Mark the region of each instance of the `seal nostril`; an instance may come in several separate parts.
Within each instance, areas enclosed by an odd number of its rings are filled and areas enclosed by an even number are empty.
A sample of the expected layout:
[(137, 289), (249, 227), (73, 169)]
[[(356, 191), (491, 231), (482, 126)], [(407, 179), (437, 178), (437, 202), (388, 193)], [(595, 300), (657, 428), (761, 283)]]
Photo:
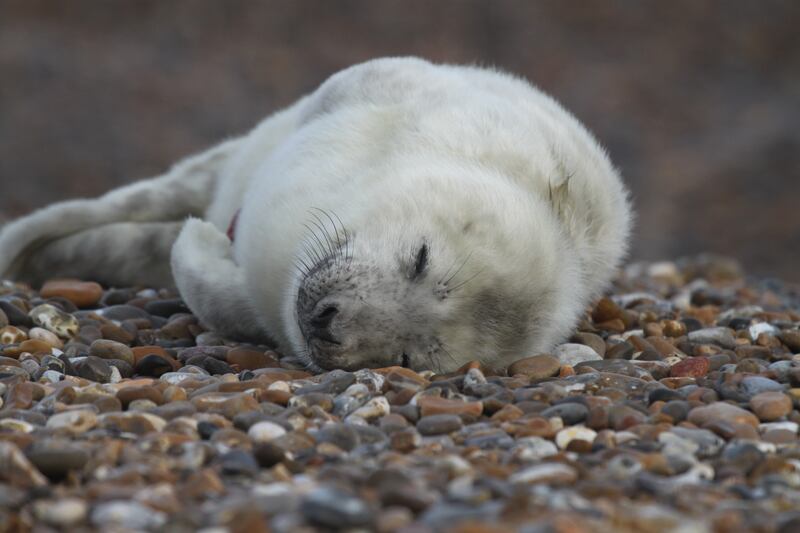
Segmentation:
[(310, 337), (314, 338), (334, 344), (340, 344), (333, 335), (330, 328), (332, 322), (340, 310), (334, 305), (327, 305), (309, 321), (310, 331)]
[(337, 307), (333, 305), (328, 305), (319, 313), (311, 320), (311, 325), (316, 329), (325, 329), (329, 327), (335, 316), (339, 311)]

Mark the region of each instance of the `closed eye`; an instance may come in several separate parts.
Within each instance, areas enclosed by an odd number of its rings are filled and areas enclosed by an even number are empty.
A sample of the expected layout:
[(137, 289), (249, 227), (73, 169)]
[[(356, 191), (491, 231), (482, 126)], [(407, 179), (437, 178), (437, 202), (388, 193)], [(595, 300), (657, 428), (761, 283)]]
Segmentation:
[(415, 279), (421, 276), (427, 268), (429, 260), (429, 252), (427, 244), (423, 244), (419, 249), (416, 255), (413, 274), (411, 279)]

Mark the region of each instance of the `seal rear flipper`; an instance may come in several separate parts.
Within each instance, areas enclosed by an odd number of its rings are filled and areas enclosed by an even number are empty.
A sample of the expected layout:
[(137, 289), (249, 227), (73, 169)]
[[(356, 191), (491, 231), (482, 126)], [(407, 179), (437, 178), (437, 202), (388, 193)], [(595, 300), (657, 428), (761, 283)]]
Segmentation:
[(94, 280), (107, 285), (145, 285), (159, 287), (173, 287), (174, 283), (169, 268), (170, 250), (184, 222), (121, 222), (90, 228), (40, 245), (17, 257), (17, 263), (10, 264), (10, 270), (16, 273), (15, 278), (38, 286), (48, 279), (70, 277)]
[(260, 324), (247, 296), (244, 273), (234, 261), (229, 239), (211, 223), (195, 218), (188, 218), (172, 249), (171, 256), (171, 266), (176, 285), (182, 297), (189, 307), (205, 325), (226, 336), (254, 341), (273, 342)]
[[(150, 252), (147, 248), (135, 248), (132, 243), (125, 240), (128, 235), (147, 234), (160, 235), (152, 228), (143, 226), (132, 232), (126, 232), (119, 227), (109, 228), (98, 233), (87, 231), (121, 223), (135, 224), (181, 222), (188, 215), (201, 216), (209, 205), (217, 179), (222, 173), (224, 165), (239, 146), (239, 140), (232, 140), (179, 162), (167, 174), (115, 189), (98, 198), (70, 200), (46, 207), (8, 224), (0, 230), (0, 277), (32, 281), (36, 279), (67, 275), (58, 269), (62, 261), (59, 252), (68, 254), (65, 260), (75, 258), (74, 252), (83, 248), (78, 241), (82, 234), (86, 237), (105, 236), (109, 253), (116, 256), (125, 254), (132, 259)], [(141, 278), (115, 277), (112, 269), (104, 279), (110, 284), (148, 284), (148, 273), (143, 271)], [(89, 267), (85, 270), (73, 269), (72, 276), (87, 278), (92, 276), (93, 270)], [(56, 269), (49, 272), (39, 272), (35, 277), (29, 274), (32, 268), (48, 265)], [(174, 231), (166, 236), (174, 239), (177, 232)], [(69, 236), (70, 240), (64, 243), (57, 242)], [(45, 259), (36, 256), (43, 250)], [(118, 239), (106, 238), (115, 235)]]

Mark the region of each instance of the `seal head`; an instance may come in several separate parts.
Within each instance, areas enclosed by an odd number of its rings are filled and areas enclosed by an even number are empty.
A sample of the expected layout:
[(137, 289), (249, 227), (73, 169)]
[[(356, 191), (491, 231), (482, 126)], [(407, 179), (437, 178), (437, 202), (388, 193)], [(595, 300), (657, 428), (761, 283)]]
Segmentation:
[[(565, 238), (546, 205), (542, 206), (543, 217), (513, 215), (530, 206), (520, 201), (511, 183), (496, 182), (487, 195), (471, 195), (463, 177), (457, 180), (437, 179), (423, 184), (429, 190), (440, 190), (425, 198), (400, 194), (377, 203), (366, 213), (341, 217), (333, 210), (311, 209), (292, 285), (296, 288), (287, 299), (284, 317), (294, 350), (314, 369), (381, 367), (399, 365), (415, 369), (452, 370), (473, 359), (491, 362), (545, 348), (564, 332), (552, 327), (560, 312), (574, 315), (576, 298), (569, 281), (576, 259), (562, 243)], [(441, 201), (450, 202), (450, 209), (442, 209)]]

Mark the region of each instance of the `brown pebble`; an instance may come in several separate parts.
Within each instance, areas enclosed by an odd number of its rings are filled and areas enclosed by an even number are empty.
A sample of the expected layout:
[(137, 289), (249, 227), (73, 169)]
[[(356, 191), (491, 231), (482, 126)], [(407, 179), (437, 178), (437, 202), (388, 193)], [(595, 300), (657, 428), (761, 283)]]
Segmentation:
[(592, 312), (592, 319), (597, 324), (619, 318), (621, 315), (621, 310), (610, 298), (602, 298), (597, 303)]
[(701, 377), (706, 375), (710, 369), (710, 360), (706, 357), (690, 357), (673, 365), (670, 370), (670, 377)]
[(111, 340), (125, 344), (133, 342), (136, 337), (130, 332), (123, 328), (112, 323), (107, 323), (100, 326), (100, 330), (101, 334), (104, 339)]
[(70, 301), (78, 307), (91, 307), (96, 305), (99, 301), (103, 294), (103, 288), (97, 283), (63, 279), (65, 280), (52, 280), (45, 282), (40, 291), (40, 295), (44, 298), (62, 297)]
[(511, 376), (519, 374), (526, 376), (533, 380), (548, 378), (558, 374), (561, 364), (559, 360), (551, 355), (547, 354), (540, 354), (518, 360), (508, 367), (508, 374)]
[(116, 396), (125, 408), (134, 400), (145, 399), (149, 400), (158, 405), (164, 404), (164, 398), (162, 393), (157, 388), (150, 386), (141, 386), (137, 387), (126, 387), (118, 391)]
[(230, 350), (227, 354), (226, 358), (228, 363), (232, 365), (238, 365), (240, 370), (253, 370), (267, 367), (280, 368), (279, 362), (261, 351), (246, 348), (238, 347)]
[(694, 408), (689, 412), (688, 421), (701, 427), (715, 421), (722, 421), (730, 423), (745, 424), (757, 428), (759, 423), (758, 418), (750, 412), (732, 404), (723, 402), (715, 402), (709, 405)]
[(591, 347), (593, 349), (602, 357), (604, 356), (606, 349), (606, 343), (599, 335), (589, 332), (577, 332), (570, 337), (570, 342), (581, 344)]
[(749, 403), (752, 410), (761, 421), (768, 422), (778, 420), (788, 415), (792, 410), (792, 401), (786, 394), (776, 391), (770, 391), (757, 394), (751, 398)]
[(452, 414), (461, 416), (476, 417), (480, 416), (483, 411), (483, 405), (481, 401), (469, 402), (441, 398), (433, 396), (420, 396), (417, 400), (417, 404), (420, 409), (420, 413), (422, 417), (443, 414)]
[(131, 365), (135, 364), (133, 352), (131, 348), (119, 342), (103, 339), (99, 339), (91, 343), (89, 354), (95, 356), (105, 359), (120, 359)]

